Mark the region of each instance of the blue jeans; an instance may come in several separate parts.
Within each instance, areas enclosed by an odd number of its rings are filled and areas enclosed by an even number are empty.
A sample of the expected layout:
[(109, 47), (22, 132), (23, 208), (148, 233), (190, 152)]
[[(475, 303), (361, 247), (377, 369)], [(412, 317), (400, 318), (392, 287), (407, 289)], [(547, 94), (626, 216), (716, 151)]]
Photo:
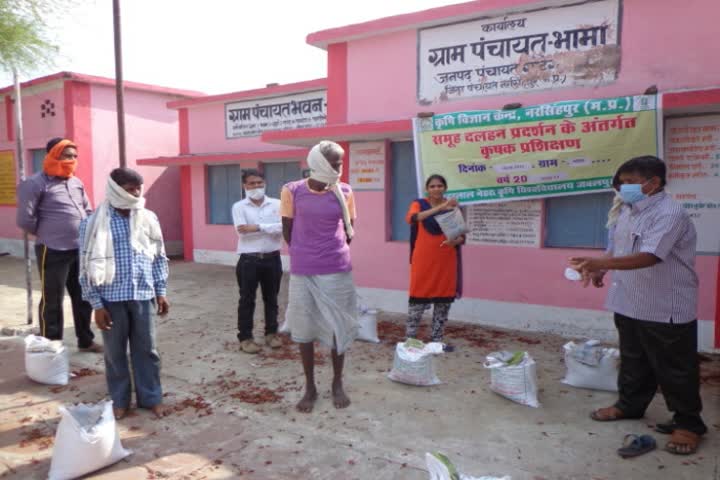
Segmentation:
[(156, 346), (154, 317), (155, 313), (155, 304), (153, 300), (138, 301), (104, 302), (112, 321), (111, 329), (102, 331), (104, 341), (106, 378), (110, 395), (116, 408), (129, 408), (131, 398), (131, 385), (130, 370), (127, 354), (128, 342), (129, 342), (133, 376), (137, 400), (137, 406), (141, 408), (150, 408), (162, 402), (162, 390), (160, 380), (160, 359)]

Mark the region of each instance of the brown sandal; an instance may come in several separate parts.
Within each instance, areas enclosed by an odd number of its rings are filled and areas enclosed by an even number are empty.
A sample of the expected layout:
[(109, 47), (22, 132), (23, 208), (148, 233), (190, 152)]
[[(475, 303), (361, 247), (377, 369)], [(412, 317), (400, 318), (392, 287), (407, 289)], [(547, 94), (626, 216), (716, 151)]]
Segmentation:
[[(694, 454), (697, 450), (701, 439), (700, 435), (690, 431), (682, 429), (675, 429), (672, 433), (669, 442), (665, 445), (665, 450), (676, 455), (687, 455)], [(679, 447), (687, 447), (688, 451), (681, 451)]]
[(590, 418), (595, 421), (602, 422), (606, 422), (622, 420), (627, 418), (621, 410), (614, 406), (610, 406), (612, 407), (607, 407), (598, 409), (594, 411), (590, 414)]

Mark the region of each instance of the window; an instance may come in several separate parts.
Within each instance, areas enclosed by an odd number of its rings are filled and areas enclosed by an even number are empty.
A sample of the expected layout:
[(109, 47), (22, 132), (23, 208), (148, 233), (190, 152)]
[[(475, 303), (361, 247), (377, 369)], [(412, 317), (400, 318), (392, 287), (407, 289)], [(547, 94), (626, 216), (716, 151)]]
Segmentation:
[(43, 165), (46, 154), (46, 149), (31, 149), (32, 159), (32, 169), (31, 174), (39, 172), (43, 170)]
[(391, 218), (392, 231), (390, 240), (405, 241), (409, 240), (410, 234), (410, 228), (404, 219), (410, 203), (418, 197), (414, 149), (413, 141), (391, 142)]
[(279, 198), (281, 189), (283, 185), (291, 181), (302, 179), (302, 173), (299, 162), (283, 162), (281, 163), (263, 163), (263, 172), (266, 182), (266, 195), (275, 198)]
[(546, 206), (546, 232), (545, 247), (592, 248), (606, 248), (608, 231), (605, 227), (608, 212), (611, 207), (614, 194), (613, 192), (598, 193), (549, 198), (545, 200)]
[(242, 171), (239, 165), (216, 165), (207, 167), (207, 176), (208, 220), (209, 224), (233, 224), (231, 209), (233, 204), (242, 199), (243, 192), (242, 185)]

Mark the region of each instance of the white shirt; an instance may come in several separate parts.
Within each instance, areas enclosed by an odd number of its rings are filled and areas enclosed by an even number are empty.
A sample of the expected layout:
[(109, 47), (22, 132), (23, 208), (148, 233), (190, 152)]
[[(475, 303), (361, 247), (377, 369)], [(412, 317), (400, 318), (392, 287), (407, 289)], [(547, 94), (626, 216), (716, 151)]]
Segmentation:
[[(257, 206), (248, 198), (242, 200), (235, 203), (232, 208), (232, 216), (236, 232), (239, 237), (237, 249), (237, 254), (250, 253), (267, 253), (280, 250), (282, 243), (282, 226), (280, 214), (280, 200), (265, 196), (261, 205)], [(260, 232), (240, 234), (236, 228), (241, 225), (259, 225)]]

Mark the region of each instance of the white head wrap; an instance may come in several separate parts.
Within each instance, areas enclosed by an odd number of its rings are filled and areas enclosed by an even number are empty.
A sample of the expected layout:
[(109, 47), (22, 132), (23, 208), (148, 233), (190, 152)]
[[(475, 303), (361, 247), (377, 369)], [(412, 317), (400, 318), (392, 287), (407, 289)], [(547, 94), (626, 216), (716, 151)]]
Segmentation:
[(110, 207), (123, 210), (130, 210), (130, 242), (133, 250), (153, 259), (157, 256), (165, 256), (164, 244), (160, 227), (156, 217), (145, 209), (145, 200), (142, 186), (140, 196), (136, 197), (127, 192), (112, 179), (108, 178), (105, 201), (101, 204), (88, 221), (81, 247), (80, 277), (87, 276), (91, 284), (96, 286), (112, 284), (115, 273), (114, 246), (112, 232), (110, 226)]
[(330, 164), (322, 150), (334, 150), (340, 155), (344, 155), (344, 150), (338, 144), (328, 141), (321, 141), (310, 150), (307, 159), (308, 165), (310, 168), (310, 178), (319, 182), (327, 184), (329, 189), (333, 191), (339, 202), (342, 210), (344, 228), (348, 239), (353, 239), (354, 233), (346, 200), (339, 185), (341, 174), (342, 176), (342, 164), (337, 172)]

